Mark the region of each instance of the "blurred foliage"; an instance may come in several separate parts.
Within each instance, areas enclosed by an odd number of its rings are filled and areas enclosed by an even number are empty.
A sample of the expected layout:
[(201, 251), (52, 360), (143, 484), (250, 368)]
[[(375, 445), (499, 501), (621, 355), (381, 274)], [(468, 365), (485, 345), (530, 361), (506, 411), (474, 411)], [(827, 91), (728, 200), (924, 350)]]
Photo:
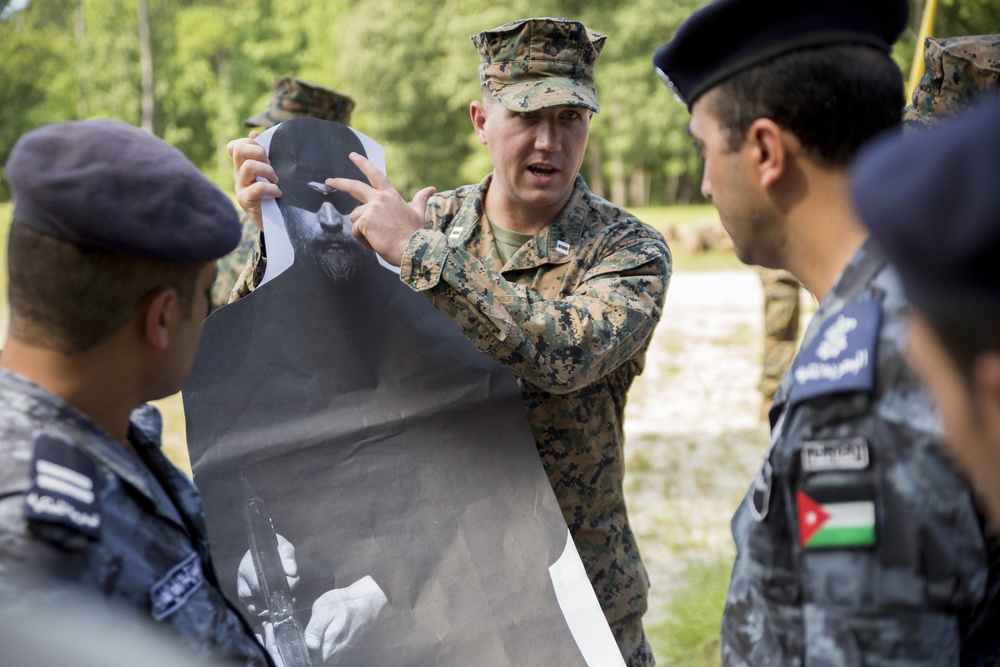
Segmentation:
[[(479, 95), (476, 73), (478, 57), (468, 38), (474, 33), (525, 16), (569, 16), (609, 36), (597, 73), (603, 112), (596, 117), (583, 173), (594, 190), (628, 207), (697, 201), (700, 165), (686, 133), (687, 114), (653, 75), (650, 56), (704, 0), (628, 0), (512, 0), (501, 4), (477, 0), (441, 0), (436, 3), (387, 0), (148, 0), (154, 71), (154, 132), (176, 146), (223, 187), (230, 189), (231, 168), (224, 145), (247, 131), (240, 122), (267, 105), (273, 75), (294, 75), (342, 91), (357, 100), (353, 125), (385, 145), (391, 179), (405, 195), (429, 183), (441, 189), (480, 179), (489, 169), (489, 156), (471, 131), (467, 104)], [(4, 163), (16, 138), (31, 128), (54, 121), (107, 116), (138, 125), (141, 120), (141, 83), (137, 0), (0, 0), (0, 163)], [(993, 0), (942, 0), (935, 35), (986, 33), (1000, 25), (1000, 5)], [(911, 26), (893, 53), (907, 75), (923, 3), (915, 0)], [(0, 200), (8, 198), (0, 169)]]

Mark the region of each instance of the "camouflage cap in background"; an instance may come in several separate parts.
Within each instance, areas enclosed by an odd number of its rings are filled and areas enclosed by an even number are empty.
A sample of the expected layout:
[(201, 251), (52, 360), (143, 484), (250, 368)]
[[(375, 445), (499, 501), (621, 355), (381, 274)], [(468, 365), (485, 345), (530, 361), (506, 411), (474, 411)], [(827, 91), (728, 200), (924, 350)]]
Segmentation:
[(275, 76), (271, 100), (267, 109), (243, 121), (246, 127), (260, 127), (267, 128), (289, 119), (299, 117), (311, 117), (349, 125), (351, 114), (355, 104), (351, 98), (336, 91), (289, 76), (279, 77)]
[(1000, 92), (1000, 34), (943, 38), (928, 37), (925, 42), (924, 55), (925, 71), (913, 93), (911, 104), (904, 109), (903, 122), (909, 128), (933, 125), (942, 117), (952, 114), (966, 107), (979, 95), (990, 92)]
[(582, 23), (559, 18), (535, 18), (516, 21), (478, 34), (471, 38), (481, 55), (479, 70), (480, 81), (504, 107), (514, 111), (533, 111), (547, 107), (561, 105), (580, 106), (596, 112), (600, 110), (594, 85), (594, 67), (607, 37), (589, 30)]

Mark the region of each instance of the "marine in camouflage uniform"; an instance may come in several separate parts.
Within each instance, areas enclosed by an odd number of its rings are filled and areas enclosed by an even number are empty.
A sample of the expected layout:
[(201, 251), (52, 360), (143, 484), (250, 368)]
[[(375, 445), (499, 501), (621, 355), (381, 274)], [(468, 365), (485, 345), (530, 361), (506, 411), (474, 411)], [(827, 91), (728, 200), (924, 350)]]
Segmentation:
[[(351, 98), (336, 91), (293, 77), (275, 77), (268, 108), (243, 121), (244, 127), (267, 129), (285, 120), (298, 117), (311, 117), (349, 125), (355, 103)], [(258, 229), (246, 214), (242, 212), (241, 221), (243, 232), (239, 246), (231, 253), (217, 262), (218, 276), (212, 290), (212, 305), (214, 310), (245, 294), (254, 281), (243, 275), (244, 271), (253, 271), (252, 255), (258, 241)]]
[(97, 120), (48, 125), (23, 136), (15, 146), (7, 166), (16, 202), (10, 234), (10, 330), (0, 357), (0, 612), (20, 615), (72, 603), (114, 623), (117, 631), (143, 636), (153, 627), (200, 656), (255, 667), (273, 664), (247, 623), (224, 596), (215, 577), (199, 497), (193, 483), (160, 452), (161, 416), (144, 402), (178, 390), (193, 356), (208, 301), (212, 263), (235, 245), (240, 231), (231, 202), (176, 150), (148, 133), (115, 121)]
[[(802, 268), (804, 256), (827, 273), (802, 271), (803, 283), (822, 298), (799, 351), (778, 390), (770, 413), (772, 437), (763, 465), (732, 520), (737, 553), (721, 628), (722, 664), (728, 667), (771, 665), (995, 665), (1000, 657), (1000, 637), (997, 633), (1000, 545), (982, 515), (973, 491), (946, 454), (934, 405), (904, 361), (908, 309), (898, 277), (847, 205), (815, 232), (816, 207), (826, 209), (845, 193), (846, 165), (863, 141), (890, 126), (894, 120), (885, 110), (901, 80), (888, 52), (907, 22), (906, 1), (870, 4), (861, 0), (825, 0), (799, 5), (767, 0), (719, 0), (694, 14), (653, 58), (663, 77), (673, 84), (692, 113), (690, 129), (705, 157), (707, 189), (743, 253)], [(715, 160), (743, 160), (761, 144), (754, 140), (776, 128), (802, 142), (785, 144), (772, 133), (769, 151), (800, 167), (791, 177), (767, 162), (774, 187), (738, 199), (743, 211), (737, 213), (726, 185), (741, 182)], [(753, 225), (770, 225), (774, 235), (762, 242), (745, 234), (751, 223), (740, 216), (774, 196), (776, 209), (752, 218)], [(872, 121), (846, 145), (844, 131), (804, 140), (809, 130), (866, 121)], [(729, 108), (757, 110), (740, 142), (733, 148), (734, 121), (726, 116)], [(803, 90), (789, 127), (774, 120), (787, 112), (788, 86)], [(846, 148), (839, 162), (823, 163), (817, 156)], [(741, 177), (752, 180), (762, 173), (746, 159)], [(851, 85), (871, 91), (867, 99), (850, 98)], [(717, 52), (702, 49), (705, 42), (727, 45)], [(803, 205), (797, 218), (788, 200)], [(824, 79), (811, 87), (808, 72)]]
[[(494, 172), (480, 183), (430, 197), (425, 208), (424, 228), (412, 234), (401, 257), (401, 281), (425, 295), (460, 328), (476, 347), (506, 366), (517, 376), (538, 451), (578, 550), (622, 654), (630, 667), (648, 666), (655, 663), (640, 621), (647, 608), (648, 579), (627, 516), (623, 493), (624, 455), (623, 421), (627, 390), (642, 369), (650, 337), (660, 317), (672, 267), (670, 255), (662, 236), (625, 211), (591, 193), (578, 173), (562, 210), (538, 231), (508, 245), (514, 231), (494, 225), (486, 214), (487, 196), (499, 177)], [(479, 74), (485, 92), (507, 111), (533, 113), (552, 107), (599, 110), (594, 87), (594, 64), (606, 39), (577, 22), (557, 19), (529, 19), (508, 24), (472, 37), (481, 55)], [(259, 253), (253, 279), (259, 281), (266, 253)]]

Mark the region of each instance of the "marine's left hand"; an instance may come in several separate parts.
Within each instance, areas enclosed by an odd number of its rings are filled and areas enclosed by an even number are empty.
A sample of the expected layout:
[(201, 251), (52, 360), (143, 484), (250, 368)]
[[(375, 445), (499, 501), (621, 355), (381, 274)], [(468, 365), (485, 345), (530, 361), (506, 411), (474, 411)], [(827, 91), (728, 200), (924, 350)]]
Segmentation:
[(351, 153), (350, 159), (368, 178), (370, 185), (353, 179), (339, 178), (326, 179), (325, 184), (336, 190), (345, 192), (362, 203), (351, 212), (354, 236), (374, 250), (385, 260), (394, 266), (400, 266), (406, 246), (413, 233), (424, 227), (424, 212), (428, 199), (435, 193), (435, 188), (429, 187), (420, 190), (408, 204), (394, 188), (383, 173), (361, 154)]

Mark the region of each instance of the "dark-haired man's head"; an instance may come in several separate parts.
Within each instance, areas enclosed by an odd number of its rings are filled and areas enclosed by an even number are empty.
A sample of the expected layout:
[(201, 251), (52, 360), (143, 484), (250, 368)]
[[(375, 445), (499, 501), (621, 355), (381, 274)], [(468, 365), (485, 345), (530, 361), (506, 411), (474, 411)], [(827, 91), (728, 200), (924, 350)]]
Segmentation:
[[(689, 130), (704, 161), (702, 194), (714, 203), (742, 261), (774, 268), (787, 268), (803, 258), (795, 253), (801, 241), (814, 238), (818, 224), (802, 226), (806, 219), (816, 221), (818, 211), (847, 210), (842, 204), (846, 167), (861, 146), (876, 135), (899, 124), (903, 99), (902, 77), (890, 54), (890, 46), (906, 25), (909, 10), (906, 0), (818, 0), (804, 4), (781, 0), (717, 0), (693, 14), (653, 58), (659, 76), (691, 112)], [(835, 225), (855, 229), (848, 216), (837, 215)], [(825, 284), (831, 271), (822, 268)]]
[(730, 150), (737, 150), (754, 120), (767, 117), (795, 136), (816, 161), (829, 168), (844, 169), (861, 146), (876, 135), (899, 124), (904, 94), (900, 70), (887, 52), (866, 45), (852, 44), (836, 44), (792, 51), (738, 73), (719, 84), (709, 109), (726, 133)]
[(366, 178), (348, 157), (351, 152), (366, 155), (363, 145), (357, 135), (346, 126), (315, 119), (299, 118), (282, 123), (275, 131), (269, 147), (269, 159), (278, 177), (283, 194), (276, 201), (297, 260), (321, 269), (332, 281), (341, 282), (349, 280), (358, 270), (374, 261), (374, 255), (352, 235), (351, 211), (358, 205), (357, 201), (345, 193), (333, 191), (323, 183), (329, 178), (344, 177), (368, 182)]
[[(193, 360), (203, 322), (209, 307), (208, 293), (215, 275), (214, 261), (234, 248), (240, 237), (240, 222), (231, 201), (174, 148), (149, 133), (120, 122), (98, 119), (52, 124), (27, 133), (15, 144), (6, 168), (15, 200), (8, 250), (11, 319), (8, 340), (3, 352), (3, 365), (41, 383), (61, 385), (68, 381), (65, 369), (73, 366), (83, 382), (117, 376), (123, 397), (149, 401), (179, 391)], [(117, 368), (105, 368), (110, 359)]]

